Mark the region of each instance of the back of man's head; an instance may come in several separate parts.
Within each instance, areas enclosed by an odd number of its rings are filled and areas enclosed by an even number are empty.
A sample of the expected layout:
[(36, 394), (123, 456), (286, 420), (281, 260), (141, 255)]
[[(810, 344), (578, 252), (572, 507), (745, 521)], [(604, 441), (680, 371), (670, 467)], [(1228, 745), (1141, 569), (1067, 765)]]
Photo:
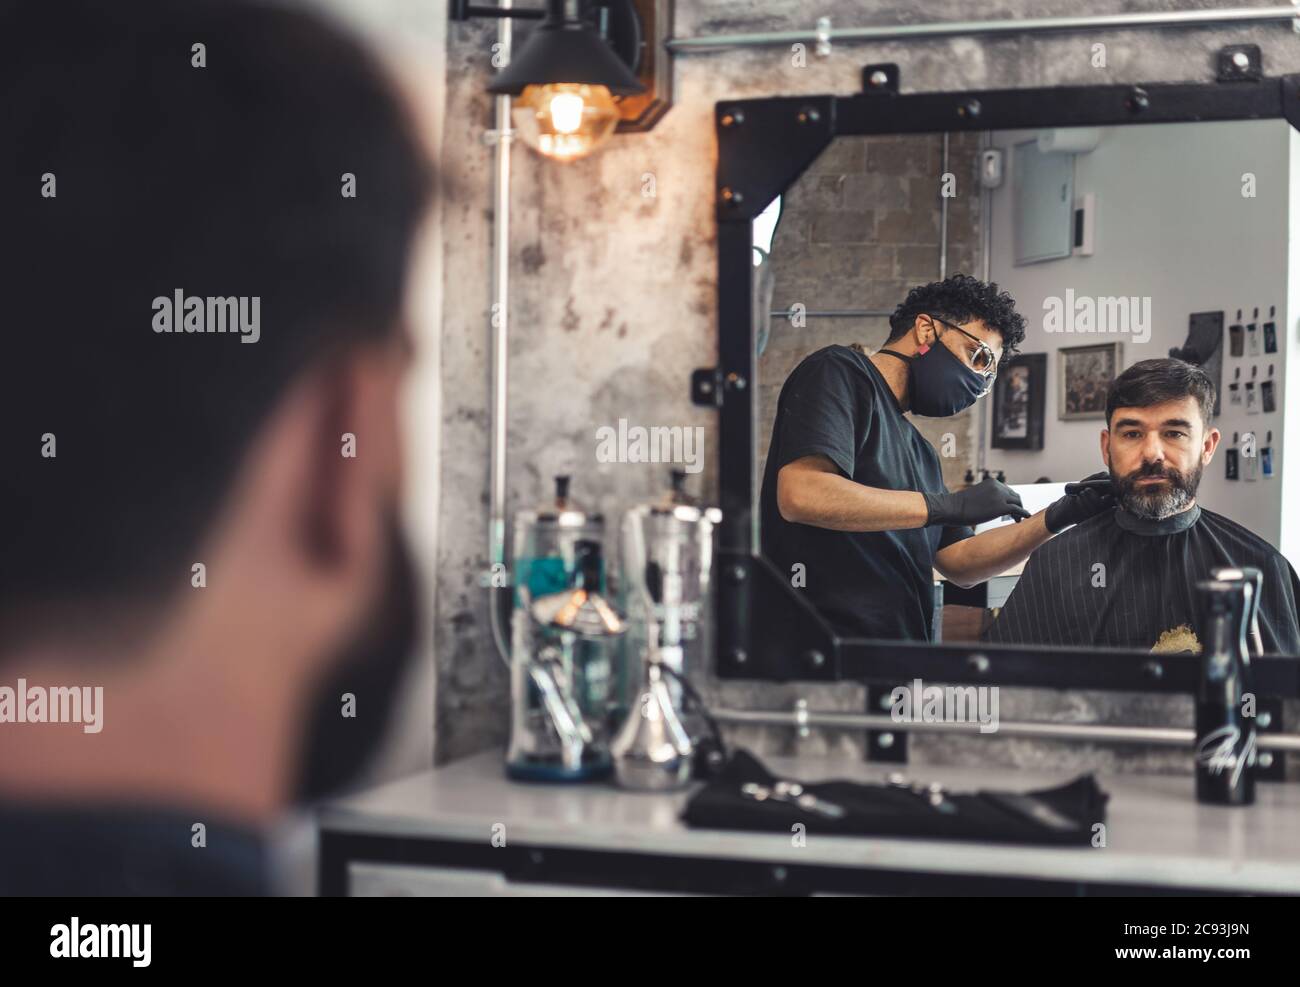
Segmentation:
[(308, 369), (396, 334), (410, 249), (430, 185), (426, 162), (390, 83), (357, 44), (313, 15), (241, 0), (45, 0), (0, 3), (0, 131), (0, 237), (6, 319), (1, 425), (0, 512), (6, 528), (0, 577), (0, 633), (24, 629), (33, 608), (76, 606), (79, 601), (159, 601), (185, 585), (196, 547), (215, 519), (255, 438), (282, 398)]

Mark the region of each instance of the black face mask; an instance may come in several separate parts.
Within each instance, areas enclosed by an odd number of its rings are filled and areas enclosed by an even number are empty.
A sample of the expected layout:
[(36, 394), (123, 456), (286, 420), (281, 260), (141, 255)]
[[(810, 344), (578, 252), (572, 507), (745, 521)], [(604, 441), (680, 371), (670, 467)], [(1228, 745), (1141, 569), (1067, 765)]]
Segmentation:
[(907, 362), (910, 381), (910, 411), (925, 417), (950, 417), (971, 406), (985, 391), (986, 381), (983, 375), (967, 366), (943, 344), (937, 340), (923, 353), (914, 357), (907, 357), (887, 349), (879, 350)]
[[(417, 582), (410, 554), (399, 524), (394, 517), (388, 524), (388, 573), (372, 614), (330, 667), (311, 704), (295, 793), (297, 803), (311, 802), (337, 792), (354, 782), (384, 741), (401, 682), (412, 657), (418, 623)], [(344, 693), (355, 695), (355, 717), (344, 717), (341, 713)]]

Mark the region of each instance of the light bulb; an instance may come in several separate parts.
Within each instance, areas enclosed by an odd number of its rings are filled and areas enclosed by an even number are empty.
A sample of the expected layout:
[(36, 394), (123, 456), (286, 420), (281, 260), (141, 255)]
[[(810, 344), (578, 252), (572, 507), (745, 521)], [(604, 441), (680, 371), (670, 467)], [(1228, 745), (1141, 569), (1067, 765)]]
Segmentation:
[(545, 156), (564, 161), (570, 161), (587, 155), (603, 144), (613, 134), (619, 119), (618, 109), (607, 87), (568, 83), (527, 85), (515, 101), (512, 114), (516, 131), (523, 142)]
[(561, 92), (553, 96), (550, 101), (550, 114), (553, 126), (558, 133), (570, 135), (576, 132), (581, 124), (584, 105), (583, 97), (575, 93)]

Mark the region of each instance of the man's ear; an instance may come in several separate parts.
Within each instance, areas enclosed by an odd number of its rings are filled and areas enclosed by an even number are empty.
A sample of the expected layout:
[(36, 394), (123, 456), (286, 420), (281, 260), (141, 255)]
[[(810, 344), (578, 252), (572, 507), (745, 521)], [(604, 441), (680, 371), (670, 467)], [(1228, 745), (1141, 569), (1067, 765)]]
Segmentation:
[(1203, 444), (1202, 465), (1207, 466), (1211, 461), (1221, 438), (1220, 430), (1212, 427), (1206, 431)]
[(933, 320), (924, 313), (917, 316), (914, 322), (913, 330), (917, 341), (918, 348), (933, 346), (937, 339), (937, 328)]
[(1108, 429), (1103, 429), (1100, 433), (1100, 449), (1102, 462), (1108, 470), (1110, 469), (1109, 448), (1109, 443), (1110, 435)]
[(373, 548), (377, 535), (367, 462), (361, 455), (362, 436), (366, 430), (364, 392), (360, 369), (356, 361), (342, 360), (321, 369), (316, 382), (316, 414), (312, 425), (310, 469), (312, 481), (305, 493), (302, 534), (307, 555), (323, 565), (338, 566), (366, 558)]

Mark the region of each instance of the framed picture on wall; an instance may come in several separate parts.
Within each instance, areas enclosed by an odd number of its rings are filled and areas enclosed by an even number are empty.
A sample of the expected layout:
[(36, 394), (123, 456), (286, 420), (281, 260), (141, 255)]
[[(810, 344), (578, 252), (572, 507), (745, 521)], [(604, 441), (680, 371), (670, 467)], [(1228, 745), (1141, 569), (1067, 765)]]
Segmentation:
[(995, 380), (992, 396), (993, 401), (991, 447), (1001, 449), (1038, 450), (1043, 449), (1044, 416), (1047, 354), (1020, 354), (1001, 369)]
[(1061, 348), (1057, 351), (1059, 360), (1059, 420), (1104, 419), (1107, 394), (1110, 385), (1120, 371), (1122, 356), (1122, 343), (1110, 343)]

